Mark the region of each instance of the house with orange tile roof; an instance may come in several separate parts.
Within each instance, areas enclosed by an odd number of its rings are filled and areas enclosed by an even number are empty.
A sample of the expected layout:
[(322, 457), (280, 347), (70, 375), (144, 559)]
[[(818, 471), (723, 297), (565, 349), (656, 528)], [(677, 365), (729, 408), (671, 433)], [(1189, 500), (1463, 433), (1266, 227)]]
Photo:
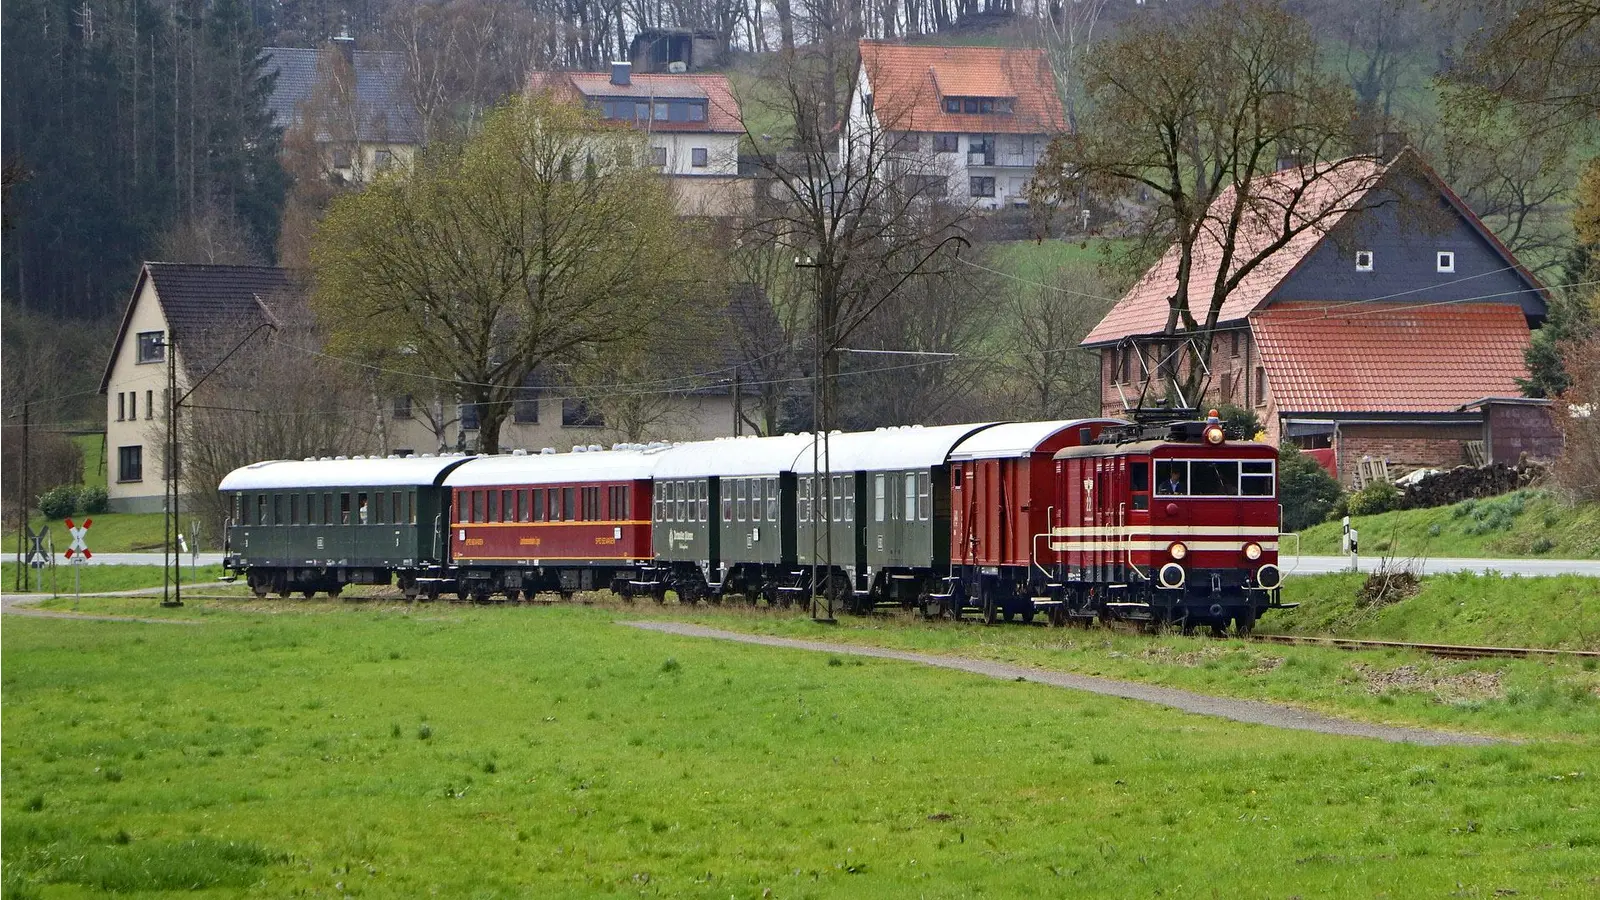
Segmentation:
[(847, 123), (852, 135), (881, 135), (913, 175), (942, 180), (945, 197), (988, 210), (1026, 204), (1028, 186), (1037, 163), (1052, 138), (1067, 129), (1065, 115), (1050, 66), (1042, 49), (917, 45), (864, 39), (860, 44), (860, 65), (852, 92)]
[(739, 106), (727, 76), (719, 73), (636, 73), (629, 62), (615, 62), (609, 72), (534, 71), (529, 76), (529, 91), (549, 90), (588, 107), (605, 120), (644, 132), (653, 164), (674, 180), (679, 211), (687, 215), (725, 215), (738, 212), (750, 199), (750, 179), (738, 179), (738, 145), (744, 129)]
[[(1206, 363), (1209, 374), (1204, 396), (1189, 401), (1197, 407), (1233, 404), (1256, 412), (1271, 439), (1332, 452), (1334, 470), (1348, 483), (1363, 457), (1387, 459), (1394, 470), (1455, 466), (1469, 461), (1468, 443), (1509, 446), (1503, 434), (1490, 440), (1491, 412), (1504, 406), (1487, 398), (1519, 398), (1531, 328), (1541, 324), (1547, 312), (1545, 288), (1417, 154), (1408, 148), (1388, 163), (1370, 159), (1346, 159), (1347, 170), (1324, 187), (1325, 216), (1270, 251), (1255, 269), (1239, 279), (1221, 306)], [(1117, 303), (1080, 344), (1100, 355), (1102, 412), (1116, 415), (1160, 395), (1158, 368), (1196, 335), (1182, 329), (1164, 333), (1177, 283), (1179, 249), (1175, 244)], [(1190, 308), (1203, 310), (1224, 258), (1219, 242), (1203, 240), (1194, 249)], [(1266, 249), (1293, 229), (1266, 215), (1239, 234), (1239, 246)], [(1309, 183), (1303, 170), (1289, 169), (1260, 178)], [(1232, 203), (1226, 194), (1213, 205)]]

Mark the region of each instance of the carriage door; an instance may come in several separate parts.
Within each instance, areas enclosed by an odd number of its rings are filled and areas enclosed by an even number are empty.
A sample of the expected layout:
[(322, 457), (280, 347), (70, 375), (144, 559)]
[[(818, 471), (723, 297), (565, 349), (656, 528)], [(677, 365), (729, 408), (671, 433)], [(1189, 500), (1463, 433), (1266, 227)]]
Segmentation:
[(1101, 528), (1103, 524), (1099, 506), (1098, 490), (1103, 479), (1103, 460), (1095, 459), (1092, 471), (1086, 464), (1084, 479), (1084, 498), (1086, 531), (1086, 563), (1088, 571), (1087, 581), (1096, 582), (1103, 580), (1101, 564), (1102, 534)]

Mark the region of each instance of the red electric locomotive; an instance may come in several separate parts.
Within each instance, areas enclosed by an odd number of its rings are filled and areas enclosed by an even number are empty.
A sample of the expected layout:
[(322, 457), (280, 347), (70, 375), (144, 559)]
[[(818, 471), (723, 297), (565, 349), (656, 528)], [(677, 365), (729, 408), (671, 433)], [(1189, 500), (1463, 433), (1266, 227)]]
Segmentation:
[(1054, 455), (1058, 484), (1048, 541), (1050, 554), (1041, 564), (1055, 574), (1067, 615), (1135, 619), (1155, 625), (1208, 626), (1219, 634), (1232, 622), (1240, 633), (1248, 632), (1263, 611), (1279, 605), (1278, 537), (1280, 516), (1276, 485), (1276, 450), (1268, 444), (1227, 440), (1214, 410), (1208, 421), (1132, 425), (1107, 431), (1096, 442), (1065, 448)]

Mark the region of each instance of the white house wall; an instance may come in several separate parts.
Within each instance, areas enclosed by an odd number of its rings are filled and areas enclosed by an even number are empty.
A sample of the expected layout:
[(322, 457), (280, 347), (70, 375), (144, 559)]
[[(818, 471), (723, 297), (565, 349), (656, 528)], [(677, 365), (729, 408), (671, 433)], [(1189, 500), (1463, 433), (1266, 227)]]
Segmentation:
[[(112, 510), (118, 512), (149, 512), (163, 510), (165, 501), (165, 488), (162, 452), (166, 434), (165, 399), (168, 371), (167, 362), (138, 363), (138, 334), (149, 332), (167, 333), (167, 323), (160, 307), (153, 282), (146, 278), (134, 306), (122, 344), (118, 349), (107, 385), (106, 466), (108, 495)], [(139, 447), (142, 460), (142, 476), (137, 480), (124, 478), (119, 466), (122, 447)], [(127, 415), (136, 403), (136, 417)], [(180, 371), (180, 391), (184, 382)]]

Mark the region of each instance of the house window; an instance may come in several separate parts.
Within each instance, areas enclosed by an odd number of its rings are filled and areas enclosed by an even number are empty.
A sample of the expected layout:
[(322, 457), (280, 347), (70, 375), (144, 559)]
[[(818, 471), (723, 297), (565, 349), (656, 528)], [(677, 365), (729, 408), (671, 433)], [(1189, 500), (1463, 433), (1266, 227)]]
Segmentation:
[(979, 98), (963, 98), (963, 112), (971, 114), (976, 114), (981, 111)]
[(1367, 250), (1356, 251), (1355, 262), (1357, 271), (1366, 272), (1374, 271), (1374, 256), (1373, 251)]
[(975, 197), (995, 197), (995, 177), (980, 176), (969, 178), (970, 196)]
[(142, 445), (118, 447), (118, 482), (136, 482), (142, 480)]
[(129, 404), (129, 420), (138, 420), (138, 400), (136, 391), (131, 391), (127, 393)]
[(146, 412), (145, 418), (149, 420), (153, 419), (153, 390), (146, 390), (146, 402), (145, 404)]
[(869, 115), (874, 112), (874, 95), (869, 93), (864, 95), (863, 96), (863, 109), (865, 113)]
[(892, 136), (890, 149), (902, 152), (915, 152), (920, 150), (920, 134), (901, 132)]
[(708, 164), (708, 149), (696, 147), (691, 149), (691, 166), (698, 168), (706, 167)]
[(1455, 273), (1455, 256), (1453, 251), (1441, 251), (1436, 254), (1436, 271), (1440, 273)]
[(961, 112), (961, 98), (955, 97), (950, 97), (944, 99), (944, 109), (946, 113), (957, 114)]
[(670, 119), (669, 106), (667, 102), (658, 101), (654, 103), (653, 115), (655, 119), (659, 121), (666, 121)]
[(392, 418), (397, 419), (410, 419), (413, 417), (412, 404), (412, 397), (408, 394), (403, 395), (396, 395), (393, 399), (392, 414)]
[(1011, 152), (1017, 156), (1023, 156), (1026, 152), (1026, 137), (1018, 135), (1013, 138), (1011, 144)]
[(117, 421), (125, 421), (126, 401), (126, 394), (123, 392), (118, 392), (118, 412)]
[(374, 169), (378, 171), (383, 171), (393, 164), (393, 155), (391, 151), (384, 149), (375, 150), (374, 157)]
[(1221, 402), (1225, 404), (1231, 403), (1233, 399), (1233, 378), (1232, 373), (1223, 373), (1221, 377), (1220, 388), (1220, 392)]
[(1259, 407), (1265, 405), (1266, 381), (1264, 367), (1257, 366), (1255, 370), (1255, 390), (1254, 405)]
[(515, 423), (524, 424), (537, 424), (539, 420), (539, 395), (537, 389), (529, 388), (521, 388), (514, 402), (513, 409), (513, 419)]
[(1238, 330), (1231, 333), (1231, 357), (1236, 358), (1240, 355), (1241, 341), (1241, 334)]
[(165, 344), (163, 332), (158, 331), (139, 333), (137, 337), (137, 363), (141, 364), (161, 362), (165, 360)]
[(688, 107), (688, 119), (692, 122), (698, 122), (705, 121), (706, 117), (705, 105), (702, 103), (691, 103)]
[(647, 102), (635, 102), (633, 112), (633, 118), (637, 121), (648, 121), (650, 114), (651, 104)]
[(656, 167), (665, 167), (668, 162), (668, 152), (666, 147), (662, 146), (651, 147), (651, 155), (652, 165)]
[(480, 426), (480, 418), (478, 406), (472, 403), (461, 403), (458, 408), (458, 414), (461, 430), (478, 430)]
[(959, 135), (951, 133), (934, 134), (934, 148), (937, 153), (956, 153), (959, 149)]
[(351, 169), (352, 159), (351, 152), (347, 149), (336, 149), (332, 151), (332, 164), (334, 169)]
[(562, 427), (600, 427), (604, 425), (603, 415), (597, 410), (593, 410), (584, 400), (573, 398), (568, 398), (562, 400)]

